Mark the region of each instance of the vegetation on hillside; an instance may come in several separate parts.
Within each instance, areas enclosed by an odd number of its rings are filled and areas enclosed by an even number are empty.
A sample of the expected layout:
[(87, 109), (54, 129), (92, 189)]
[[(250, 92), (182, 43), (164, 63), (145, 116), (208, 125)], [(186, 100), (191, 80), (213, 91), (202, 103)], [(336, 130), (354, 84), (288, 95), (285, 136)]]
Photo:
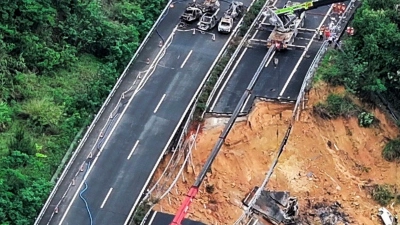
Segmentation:
[(392, 201), (395, 196), (394, 193), (392, 189), (393, 188), (388, 185), (377, 185), (372, 191), (372, 198), (381, 205), (384, 206), (385, 206), (390, 203), (391, 199)]
[(74, 1), (58, 0), (16, 0), (12, 1), (0, 1), (0, 165), (0, 224), (32, 224), (51, 188), (50, 180), (65, 153), (78, 131), (89, 122), (90, 117), (97, 111), (123, 69), (158, 16), (166, 1), (162, 0), (120, 0), (112, 1), (78, 0)]
[(336, 118), (340, 116), (347, 117), (353, 116), (357, 114), (359, 110), (357, 106), (353, 103), (349, 96), (343, 96), (335, 94), (330, 94), (327, 98), (325, 102), (320, 102), (316, 104), (313, 108), (314, 112), (315, 112), (323, 118), (326, 118), (331, 119)]
[(336, 69), (332, 69), (330, 74), (325, 75), (326, 80), (334, 84), (344, 84), (349, 91), (366, 96), (370, 93), (379, 92), (384, 92), (388, 90), (400, 90), (400, 69), (398, 65), (400, 64), (400, 32), (399, 28), (400, 20), (400, 13), (395, 8), (396, 4), (400, 4), (400, 0), (365, 0), (357, 12), (352, 23), (356, 33), (350, 38), (345, 39), (343, 46), (343, 52), (338, 52), (333, 61)]
[[(400, 87), (400, 0), (365, 0), (362, 5), (357, 11), (351, 24), (354, 28), (355, 32), (354, 36), (349, 37), (345, 37), (342, 46), (342, 51), (329, 51), (323, 60), (314, 81), (322, 79), (333, 85), (344, 85), (347, 91), (360, 97), (365, 101), (374, 101), (376, 94), (383, 96), (392, 104), (393, 108), (400, 110), (400, 99), (398, 95)], [(314, 107), (315, 110), (324, 116), (333, 118), (338, 115), (351, 109), (348, 99), (343, 98), (341, 103), (339, 98), (332, 99), (332, 97), (324, 104), (319, 104)], [(390, 161), (400, 158), (398, 139), (389, 142), (382, 153), (383, 157)], [(360, 126), (368, 127), (375, 121), (373, 114), (365, 112), (361, 112), (358, 116)]]

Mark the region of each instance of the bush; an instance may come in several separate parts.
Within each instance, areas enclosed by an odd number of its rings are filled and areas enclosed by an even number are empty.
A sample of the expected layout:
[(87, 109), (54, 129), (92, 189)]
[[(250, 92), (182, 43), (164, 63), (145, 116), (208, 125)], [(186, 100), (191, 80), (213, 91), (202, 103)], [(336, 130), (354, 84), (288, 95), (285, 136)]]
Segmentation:
[(210, 194), (212, 194), (213, 193), (215, 189), (214, 185), (207, 184), (206, 187), (206, 192)]
[(319, 114), (322, 118), (332, 119), (341, 116), (347, 117), (356, 115), (358, 108), (352, 101), (348, 96), (342, 96), (335, 94), (330, 94), (327, 98), (326, 102), (322, 103), (322, 102), (316, 104), (313, 109), (315, 113)]
[(374, 113), (365, 112), (361, 112), (358, 116), (359, 126), (364, 127), (369, 127), (370, 125), (374, 123), (375, 119), (374, 115), (372, 114)]
[(325, 55), (322, 59), (319, 65), (313, 80), (314, 83), (318, 83), (321, 80), (325, 81), (330, 84), (334, 86), (336, 86), (342, 84), (338, 75), (340, 73), (340, 69), (338, 67), (335, 63), (335, 61), (337, 57), (337, 52), (333, 50), (328, 50)]
[(397, 159), (400, 159), (400, 139), (395, 139), (388, 142), (383, 150), (382, 154), (383, 158), (387, 160), (388, 161), (393, 161)]
[(142, 202), (144, 203), (140, 204), (136, 210), (132, 221), (134, 225), (138, 225), (141, 224), (141, 223), (149, 210), (150, 210), (151, 206), (148, 202)]
[(373, 199), (381, 205), (383, 206), (388, 204), (394, 197), (394, 196), (389, 186), (385, 185), (378, 185), (373, 189), (372, 194)]

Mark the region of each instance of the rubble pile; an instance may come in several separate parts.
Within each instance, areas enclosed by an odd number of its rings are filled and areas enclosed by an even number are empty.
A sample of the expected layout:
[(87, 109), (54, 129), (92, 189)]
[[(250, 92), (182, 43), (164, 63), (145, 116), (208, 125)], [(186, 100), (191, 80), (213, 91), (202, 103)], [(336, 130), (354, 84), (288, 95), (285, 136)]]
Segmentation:
[(308, 201), (309, 205), (309, 210), (301, 216), (301, 224), (312, 224), (335, 225), (348, 225), (353, 224), (353, 221), (349, 218), (349, 214), (343, 212), (341, 204), (338, 202), (330, 203), (326, 201), (320, 202), (314, 203), (316, 204), (311, 205), (310, 201)]
[[(271, 223), (276, 225), (285, 224), (285, 225), (294, 224), (297, 219), (298, 215), (298, 202), (296, 197), (291, 197), (290, 192), (284, 191), (274, 191), (262, 190), (259, 196), (256, 200), (255, 204), (252, 206), (252, 210), (255, 214), (260, 216)], [(244, 206), (249, 207), (249, 202), (256, 192), (259, 187), (255, 187), (247, 196), (243, 201)]]

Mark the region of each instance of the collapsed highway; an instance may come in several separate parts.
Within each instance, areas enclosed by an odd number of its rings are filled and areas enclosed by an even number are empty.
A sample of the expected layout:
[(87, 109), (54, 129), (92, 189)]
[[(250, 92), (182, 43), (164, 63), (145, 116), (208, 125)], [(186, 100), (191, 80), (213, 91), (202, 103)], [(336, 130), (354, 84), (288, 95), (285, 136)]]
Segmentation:
[[(221, 35), (215, 32), (199, 32), (189, 27), (171, 26), (184, 8), (185, 3), (175, 3), (161, 23), (167, 23), (165, 29), (171, 31), (163, 39), (160, 51), (154, 56), (154, 43), (158, 43), (159, 37), (155, 35), (149, 41), (153, 46), (152, 55), (144, 54), (138, 58), (127, 72), (139, 74), (141, 81), (138, 87), (128, 101), (125, 109), (121, 110), (117, 120), (112, 123), (113, 127), (104, 134), (105, 138), (98, 152), (90, 155), (81, 168), (82, 161), (78, 161), (70, 168), (81, 169), (81, 175), (69, 192), (65, 192), (71, 180), (65, 179), (55, 196), (44, 210), (44, 214), (36, 224), (127, 224), (142, 196), (153, 174), (163, 155), (170, 146), (171, 142), (196, 96), (205, 82), (214, 64), (221, 54), (231, 36)], [(228, 115), (232, 113), (256, 70), (263, 60), (265, 65), (259, 70), (260, 78), (254, 81), (254, 90), (242, 100), (244, 104), (238, 113), (245, 114), (249, 112), (256, 97), (292, 101), (296, 99), (307, 70), (322, 42), (314, 41), (315, 34), (314, 30), (326, 19), (329, 7), (322, 7), (310, 12), (305, 23), (305, 29), (300, 32), (292, 50), (285, 52), (271, 51), (265, 61), (266, 47), (257, 45), (242, 49), (231, 71), (219, 87), (210, 109), (210, 113)], [(255, 32), (251, 39), (262, 39), (272, 32), (267, 29)], [(149, 64), (148, 70), (137, 70), (143, 67), (143, 63)], [(271, 62), (274, 56), (278, 60), (280, 67)], [(284, 4), (284, 0), (277, 0), (277, 7)], [(228, 4), (222, 3), (221, 8), (226, 9)], [(78, 172), (71, 169), (70, 174)], [(251, 2), (245, 1), (247, 5)], [(150, 44), (146, 49), (151, 48)]]
[[(216, 91), (211, 102), (211, 106), (209, 112), (213, 115), (224, 116), (233, 114), (227, 122), (210, 154), (201, 170), (197, 175), (196, 181), (184, 198), (181, 205), (176, 214), (172, 224), (179, 224), (188, 212), (189, 207), (196, 195), (202, 181), (205, 177), (238, 115), (245, 115), (251, 110), (251, 106), (255, 98), (260, 98), (270, 100), (288, 101), (293, 102), (297, 100), (300, 92), (304, 92), (304, 80), (317, 53), (321, 46), (327, 47), (327, 41), (316, 40), (317, 32), (323, 25), (329, 26), (331, 22), (335, 23), (337, 31), (340, 33), (343, 28), (341, 24), (336, 23), (340, 20), (338, 15), (330, 15), (332, 8), (326, 0), (324, 6), (309, 11), (305, 20), (305, 28), (299, 28), (299, 32), (298, 37), (288, 49), (288, 51), (275, 51), (274, 46), (267, 51), (266, 46), (248, 46), (242, 49), (238, 49), (238, 59), (233, 58), (232, 67), (227, 68), (226, 77), (220, 77), (220, 85), (215, 88)], [(268, 36), (272, 32), (267, 30), (253, 32), (252, 39)], [(290, 125), (279, 151), (282, 151), (289, 134), (292, 125)], [(153, 214), (151, 221), (158, 220), (157, 215), (164, 218), (164, 214)], [(251, 200), (249, 210), (253, 205), (255, 200)], [(286, 2), (278, 0), (276, 3), (281, 4)], [(276, 167), (273, 164), (271, 168)], [(329, 20), (327, 19), (330, 14)]]

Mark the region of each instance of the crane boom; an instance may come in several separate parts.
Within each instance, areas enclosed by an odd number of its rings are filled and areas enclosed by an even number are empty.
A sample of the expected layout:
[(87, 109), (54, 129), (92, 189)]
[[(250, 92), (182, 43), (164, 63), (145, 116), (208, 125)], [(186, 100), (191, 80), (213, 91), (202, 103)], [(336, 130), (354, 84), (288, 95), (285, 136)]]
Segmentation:
[(347, 0), (313, 0), (315, 1), (310, 1), (302, 3), (287, 7), (275, 10), (276, 15), (292, 14), (299, 13), (317, 8), (322, 6), (329, 5), (334, 3), (343, 2)]
[[(228, 133), (232, 127), (233, 123), (236, 119), (235, 117), (231, 117), (230, 121), (228, 122), (229, 126), (224, 129), (206, 162), (194, 184), (190, 189), (188, 193), (179, 208), (173, 220), (169, 225), (181, 225), (189, 209), (189, 207), (198, 192), (200, 186), (205, 176), (206, 172), (211, 166), (212, 163), (216, 157)], [(347, 1), (348, 0), (313, 0), (315, 1), (304, 2), (306, 3), (297, 4), (280, 9), (274, 10), (275, 16), (284, 16), (290, 14), (299, 14), (303, 12), (323, 6), (335, 3)], [(238, 112), (242, 106), (247, 97), (245, 94), (241, 99), (233, 114), (237, 116)]]

